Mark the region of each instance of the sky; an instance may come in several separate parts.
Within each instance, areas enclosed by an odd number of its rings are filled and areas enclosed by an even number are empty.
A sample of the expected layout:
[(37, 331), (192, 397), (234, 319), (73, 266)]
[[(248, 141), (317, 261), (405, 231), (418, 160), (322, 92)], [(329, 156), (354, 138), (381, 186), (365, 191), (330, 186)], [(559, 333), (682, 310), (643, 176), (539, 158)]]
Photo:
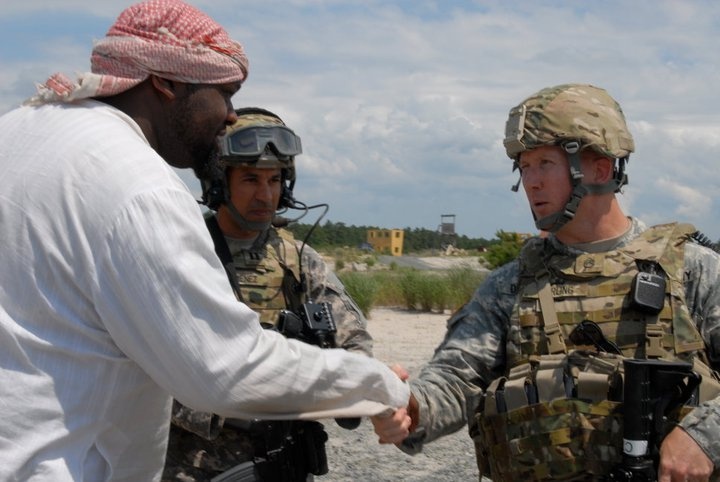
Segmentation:
[[(543, 87), (566, 83), (589, 83), (606, 89), (622, 106), (637, 147), (628, 164), (629, 183), (618, 198), (626, 212), (651, 224), (675, 221), (690, 222), (714, 241), (720, 239), (720, 162), (715, 158), (720, 148), (720, 3), (713, 0), (610, 0), (599, 2), (560, 0), (509, 1), (403, 0), (201, 0), (190, 2), (220, 22), (234, 39), (243, 44), (250, 61), (250, 77), (233, 99), (235, 107), (258, 106), (276, 112), (302, 139), (304, 153), (296, 158), (298, 177), (294, 196), (309, 205), (328, 202), (330, 208), (324, 220), (359, 226), (438, 229), (442, 215), (453, 214), (457, 234), (492, 239), (497, 231), (536, 232), (524, 193), (509, 190), (518, 181), (502, 145), (508, 110)], [(119, 13), (133, 2), (110, 0), (4, 0), (0, 5), (0, 114), (10, 110), (34, 93), (36, 84), (58, 70), (72, 77), (88, 70), (92, 40), (102, 38)], [(179, 174), (199, 198), (200, 185), (189, 170)], [(313, 222), (313, 211), (301, 222)]]

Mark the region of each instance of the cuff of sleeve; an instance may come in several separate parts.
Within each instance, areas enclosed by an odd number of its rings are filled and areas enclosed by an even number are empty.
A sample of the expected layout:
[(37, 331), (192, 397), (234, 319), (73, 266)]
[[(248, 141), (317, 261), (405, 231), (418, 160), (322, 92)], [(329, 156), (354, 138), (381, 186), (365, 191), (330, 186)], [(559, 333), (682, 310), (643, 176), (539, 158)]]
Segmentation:
[(405, 453), (409, 455), (416, 455), (422, 451), (424, 443), (425, 438), (425, 431), (423, 427), (418, 427), (417, 429), (398, 445), (399, 449)]
[(718, 413), (718, 408), (706, 402), (693, 410), (682, 419), (679, 425), (682, 428), (689, 434), (712, 461), (716, 470), (720, 465), (720, 440), (717, 436), (720, 426), (720, 413)]
[[(430, 420), (427, 400), (423, 391), (416, 385), (411, 380), (410, 385), (411, 391), (417, 401), (418, 405), (418, 419), (416, 432), (417, 432), (425, 427), (430, 427)], [(423, 439), (427, 437), (424, 436)]]

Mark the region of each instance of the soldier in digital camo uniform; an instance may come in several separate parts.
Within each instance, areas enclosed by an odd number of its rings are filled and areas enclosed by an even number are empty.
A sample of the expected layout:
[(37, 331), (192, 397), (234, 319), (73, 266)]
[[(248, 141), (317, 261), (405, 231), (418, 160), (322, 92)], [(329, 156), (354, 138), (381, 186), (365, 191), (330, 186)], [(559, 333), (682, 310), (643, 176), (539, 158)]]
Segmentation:
[[(615, 195), (628, 182), (624, 171), (634, 144), (620, 107), (602, 88), (575, 84), (544, 88), (510, 111), (504, 145), (519, 174), (537, 226), (546, 236), (529, 239), (518, 258), (491, 273), (467, 304), (449, 319), (447, 335), (417, 378), (411, 381), (412, 393), (408, 410), (413, 418), (410, 435), (399, 446), (409, 454), (421, 450), (423, 444), (460, 429), (467, 422), (475, 442), (480, 475), (490, 475), (494, 481), (543, 480), (601, 480), (622, 461), (623, 434), (619, 400), (621, 359), (626, 358), (684, 361), (703, 376), (698, 407), (683, 407), (678, 425), (668, 424), (659, 452), (658, 481), (717, 480), (720, 457), (720, 403), (716, 372), (720, 364), (720, 256), (697, 241), (701, 236), (692, 226), (674, 223), (647, 228), (639, 219), (625, 216)], [(662, 288), (656, 306), (647, 306), (632, 294), (640, 272)], [(381, 443), (399, 443), (404, 433), (392, 419), (372, 418)]]
[[(236, 110), (238, 120), (221, 140), (221, 155), (216, 166), (203, 181), (205, 203), (216, 212), (207, 216), (207, 223), (239, 300), (259, 313), (261, 323), (268, 328), (276, 326), (284, 310), (298, 311), (308, 301), (329, 303), (337, 330), (328, 346), (335, 346), (372, 356), (372, 339), (367, 330), (367, 321), (340, 281), (314, 249), (295, 240), (288, 231), (274, 227), (272, 223), (278, 209), (304, 207), (294, 199), (292, 191), (295, 181), (294, 157), (301, 153), (300, 138), (274, 113), (255, 107)], [(316, 422), (274, 422), (230, 420), (215, 415), (192, 410), (175, 401), (166, 464), (162, 480), (198, 481), (221, 480), (308, 480), (327, 471), (324, 448), (327, 437), (322, 425)], [(353, 419), (337, 422), (348, 428), (353, 428)]]

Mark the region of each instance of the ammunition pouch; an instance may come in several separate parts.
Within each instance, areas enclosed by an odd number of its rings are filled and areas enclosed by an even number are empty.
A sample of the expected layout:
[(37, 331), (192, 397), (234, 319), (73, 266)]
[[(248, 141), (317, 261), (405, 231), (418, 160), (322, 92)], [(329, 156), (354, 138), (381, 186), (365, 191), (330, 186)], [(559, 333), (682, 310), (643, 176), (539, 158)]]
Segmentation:
[[(490, 476), (494, 482), (524, 480), (592, 481), (607, 475), (610, 469), (622, 461), (623, 435), (622, 398), (623, 392), (623, 356), (613, 354), (579, 351), (570, 351), (567, 355), (563, 354), (531, 357), (529, 361), (513, 368), (507, 376), (495, 380), (485, 392), (470, 426), (470, 434), (475, 442), (479, 474)], [(720, 394), (720, 384), (712, 371), (697, 360), (693, 367), (703, 378), (698, 402), (711, 399)], [(666, 420), (666, 431), (685, 415), (692, 407), (683, 407)]]

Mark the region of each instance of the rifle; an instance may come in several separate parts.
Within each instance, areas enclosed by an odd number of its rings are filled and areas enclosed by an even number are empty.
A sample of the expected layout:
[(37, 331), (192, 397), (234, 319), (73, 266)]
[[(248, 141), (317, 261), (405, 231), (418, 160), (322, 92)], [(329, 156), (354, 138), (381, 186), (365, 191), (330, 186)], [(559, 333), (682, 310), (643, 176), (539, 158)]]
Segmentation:
[(332, 314), (332, 306), (326, 302), (318, 303), (308, 302), (301, 305), (297, 313), (287, 310), (281, 310), (277, 326), (277, 330), (282, 334), (288, 338), (292, 338), (324, 348), (335, 348), (335, 342), (334, 335), (337, 330), (335, 322)]
[(683, 362), (674, 362), (652, 359), (623, 359), (625, 379), (623, 384), (624, 398), (622, 407), (623, 413), (623, 452), (622, 461), (614, 467), (606, 480), (613, 482), (649, 482), (657, 480), (657, 467), (659, 459), (659, 446), (666, 433), (665, 426), (669, 415), (683, 405), (697, 405), (697, 389), (703, 377), (692, 370), (692, 364)]
[(253, 460), (238, 465), (214, 477), (210, 482), (299, 481), (306, 481), (308, 474), (323, 475), (329, 471), (324, 446), (328, 438), (321, 423), (310, 421), (274, 421), (256, 420), (248, 421), (231, 419), (226, 421), (227, 424), (250, 434), (254, 451)]

